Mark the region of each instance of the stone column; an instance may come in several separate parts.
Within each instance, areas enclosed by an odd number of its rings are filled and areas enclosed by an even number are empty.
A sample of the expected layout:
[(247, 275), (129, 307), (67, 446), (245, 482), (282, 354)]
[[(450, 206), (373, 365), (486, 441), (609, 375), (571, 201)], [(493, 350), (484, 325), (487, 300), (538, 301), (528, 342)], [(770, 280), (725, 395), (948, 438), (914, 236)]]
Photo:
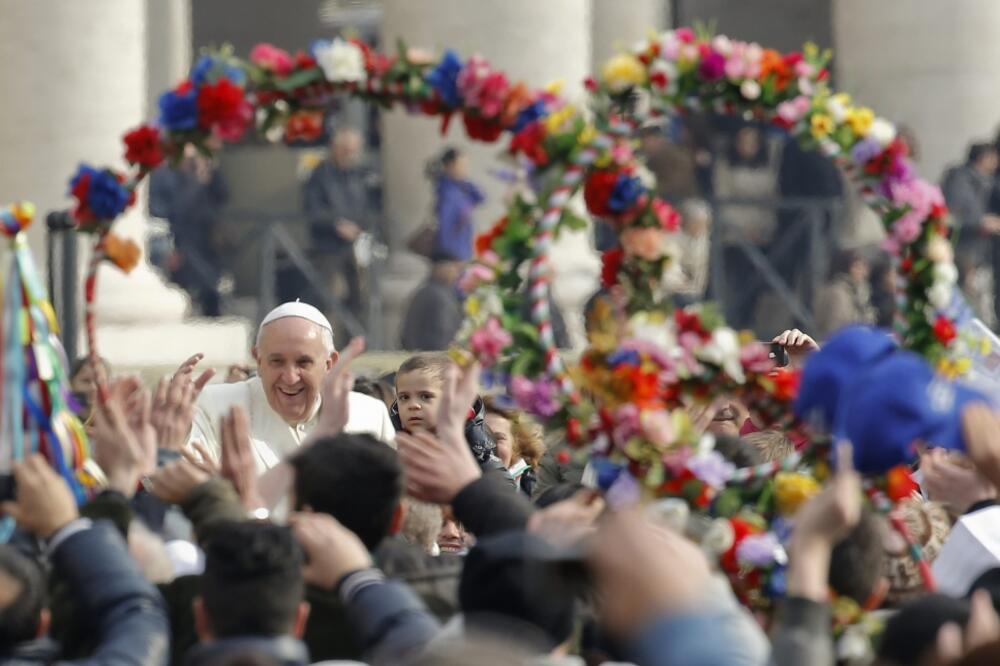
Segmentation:
[(833, 18), (836, 86), (891, 121), (908, 125), (915, 131), (920, 151), (917, 167), (922, 176), (937, 182), (946, 166), (963, 161), (969, 142), (993, 140), (1000, 120), (1000, 28), (1000, 4), (991, 0), (954, 0), (946, 3), (933, 0), (897, 0), (893, 2), (867, 2), (863, 0), (833, 0)]
[[(6, 64), (0, 71), (0, 90), (4, 90), (0, 111), (0, 145), (4, 146), (6, 158), (0, 165), (0, 202), (25, 199), (35, 201), (42, 219), (47, 211), (69, 207), (68, 180), (80, 161), (123, 168), (121, 135), (147, 118), (147, 30), (170, 30), (170, 25), (155, 25), (147, 20), (146, 3), (129, 0), (100, 0), (84, 3), (67, 3), (54, 0), (27, 2), (0, 0), (0, 52)], [(187, 298), (180, 290), (168, 288), (144, 260), (128, 277), (107, 266), (101, 268), (98, 298), (98, 339), (101, 351), (117, 368), (132, 369), (174, 365), (194, 351), (205, 351), (215, 362), (228, 363), (246, 357), (246, 325), (223, 330), (203, 324), (196, 331), (181, 323), (187, 309)], [(144, 206), (138, 206), (116, 223), (116, 231), (143, 244), (147, 227)], [(37, 256), (44, 246), (44, 220), (39, 218), (30, 237)]]
[[(405, 0), (383, 1), (382, 44), (391, 45), (401, 36), (409, 45), (433, 49), (437, 54), (450, 47), (465, 57), (479, 53), (514, 80), (522, 79), (537, 88), (556, 80), (564, 81), (564, 95), (579, 99), (590, 64), (590, 0), (511, 0), (493, 3), (471, 3), (464, 0), (432, 0), (416, 3)], [(403, 249), (408, 236), (426, 221), (432, 204), (431, 187), (423, 174), (425, 162), (447, 145), (459, 146), (469, 157), (471, 174), (486, 190), (488, 202), (476, 212), (476, 227), (484, 230), (502, 215), (505, 185), (489, 174), (505, 164), (497, 159), (505, 143), (484, 144), (466, 141), (460, 119), (453, 119), (451, 130), (445, 138), (439, 135), (437, 121), (394, 111), (383, 116), (383, 158), (387, 213), (391, 219), (392, 271), (384, 283), (386, 322), (385, 339), (390, 343), (398, 340), (400, 323), (409, 293), (417, 286), (427, 269)], [(592, 289), (597, 270), (588, 235), (572, 234), (552, 254), (558, 258), (556, 294), (566, 315), (572, 315)], [(583, 274), (582, 280), (563, 280), (562, 276)], [(561, 286), (572, 281), (569, 297)]]
[(649, 36), (650, 32), (661, 32), (669, 23), (669, 5), (667, 0), (631, 0), (626, 4), (618, 0), (592, 0), (592, 70), (598, 73), (601, 66), (612, 56), (619, 51), (628, 49), (636, 42)]

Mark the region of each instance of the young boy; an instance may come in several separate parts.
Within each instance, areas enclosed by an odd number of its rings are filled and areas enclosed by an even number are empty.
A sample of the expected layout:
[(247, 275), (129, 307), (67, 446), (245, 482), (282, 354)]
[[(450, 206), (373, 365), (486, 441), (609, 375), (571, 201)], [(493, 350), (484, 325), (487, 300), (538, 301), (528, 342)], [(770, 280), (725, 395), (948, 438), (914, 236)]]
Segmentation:
[[(441, 353), (417, 354), (403, 362), (396, 374), (396, 402), (390, 410), (390, 416), (396, 429), (412, 433), (420, 430), (435, 433), (439, 406), (446, 371), (452, 362), (446, 354)], [(502, 469), (503, 465), (496, 456), (496, 442), (486, 425), (484, 404), (482, 398), (477, 398), (475, 404), (471, 406), (469, 417), (465, 429), (466, 440), (478, 462), (484, 469), (491, 468)]]

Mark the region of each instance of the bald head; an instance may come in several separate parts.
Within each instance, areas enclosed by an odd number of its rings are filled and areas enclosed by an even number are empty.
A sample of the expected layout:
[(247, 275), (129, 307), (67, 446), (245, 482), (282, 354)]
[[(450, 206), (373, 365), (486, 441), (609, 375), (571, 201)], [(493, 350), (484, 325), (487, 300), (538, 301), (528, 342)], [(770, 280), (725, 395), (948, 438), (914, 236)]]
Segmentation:
[(345, 167), (350, 167), (355, 165), (360, 160), (363, 144), (361, 135), (356, 129), (347, 127), (337, 130), (334, 134), (331, 141), (331, 149), (333, 160), (338, 166)]

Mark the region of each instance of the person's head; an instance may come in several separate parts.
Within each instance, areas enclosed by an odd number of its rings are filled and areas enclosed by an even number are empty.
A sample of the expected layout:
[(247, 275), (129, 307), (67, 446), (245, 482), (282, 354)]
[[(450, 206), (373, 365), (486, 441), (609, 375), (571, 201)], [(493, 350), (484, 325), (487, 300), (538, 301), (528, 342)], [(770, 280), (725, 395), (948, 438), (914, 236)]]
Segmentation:
[(833, 277), (844, 276), (848, 278), (853, 282), (857, 284), (867, 283), (870, 271), (869, 264), (862, 254), (856, 250), (852, 249), (842, 249), (836, 255), (834, 259), (831, 272)]
[(334, 132), (330, 142), (331, 158), (338, 167), (347, 168), (355, 166), (361, 158), (363, 143), (361, 135), (355, 128), (340, 128)]
[(646, 156), (652, 155), (663, 149), (668, 142), (664, 128), (658, 125), (648, 125), (640, 129), (639, 133), (640, 149)]
[(833, 548), (830, 561), (829, 580), (830, 587), (840, 596), (849, 597), (863, 607), (875, 608), (879, 606), (887, 591), (888, 584), (883, 574), (885, 524), (880, 517), (866, 509), (862, 513), (858, 523), (847, 536)]
[(293, 493), (293, 505), (296, 509), (329, 514), (358, 536), (368, 549), (372, 550), (388, 535), (399, 531), (403, 522), (403, 512), (400, 505), (403, 485), (402, 470), (394, 450), (386, 444), (367, 434), (350, 435), (342, 433), (334, 437), (318, 439), (313, 445), (299, 451), (287, 460), (294, 471)]
[(484, 397), (486, 425), (493, 433), (496, 444), (496, 454), (506, 467), (510, 467), (513, 462), (522, 459), (532, 467), (537, 466), (544, 454), (545, 446), (540, 427), (523, 411), (502, 405), (495, 397)]
[(352, 391), (370, 396), (382, 401), (388, 410), (396, 400), (395, 391), (393, 384), (381, 377), (372, 378), (364, 377), (358, 377), (355, 382)]
[(695, 198), (684, 199), (680, 206), (680, 211), (682, 222), (682, 228), (685, 233), (693, 237), (700, 237), (708, 233), (712, 223), (712, 209), (704, 199)]
[(46, 582), (40, 566), (9, 544), (0, 544), (0, 654), (7, 653), (20, 644), (28, 642), (47, 634), (50, 620), (50, 615), (47, 607)]
[(876, 663), (882, 666), (920, 666), (933, 663), (938, 634), (941, 627), (948, 623), (955, 623), (962, 627), (969, 621), (969, 606), (966, 600), (952, 598), (943, 594), (931, 593), (907, 604), (888, 620), (878, 646)]
[(754, 447), (760, 454), (764, 462), (778, 461), (783, 460), (794, 452), (794, 446), (790, 439), (781, 431), (770, 429), (748, 434), (742, 437), (745, 444)]
[(991, 175), (997, 170), (998, 162), (998, 156), (996, 147), (988, 143), (973, 143), (969, 148), (967, 162), (971, 166), (980, 172), (987, 175)]
[[(73, 362), (70, 371), (70, 390), (77, 395), (78, 399), (82, 404), (80, 405), (84, 412), (82, 415), (85, 420), (89, 417), (96, 402), (98, 373), (89, 356), (83, 356)], [(110, 363), (105, 358), (99, 358), (98, 362), (103, 370), (105, 377), (110, 379), (111, 373)]]
[(739, 129), (736, 133), (733, 139), (732, 150), (732, 156), (736, 162), (752, 164), (764, 161), (765, 148), (761, 132), (758, 127), (752, 125), (748, 125)]
[(457, 284), (464, 267), (464, 263), (456, 259), (448, 253), (436, 253), (431, 256), (431, 269), (430, 278), (439, 283), (451, 286)]
[(193, 603), (196, 630), (202, 642), (240, 636), (273, 637), (285, 636), (302, 637), (310, 607), (304, 600), (304, 585), (301, 570), (304, 555), (288, 528), (267, 523), (250, 521), (225, 523), (216, 527), (203, 545), (205, 553), (205, 568), (200, 578), (200, 592)]
[(402, 429), (411, 432), (418, 430), (434, 432), (436, 426), (440, 399), (447, 370), (453, 363), (445, 353), (426, 353), (413, 356), (404, 361), (397, 371), (396, 378), (396, 405)]
[(442, 553), (462, 554), (466, 552), (470, 544), (471, 539), (469, 535), (462, 524), (458, 521), (450, 507), (446, 506), (442, 508), (442, 523), (440, 531), (437, 536), (437, 543)]
[(257, 371), (270, 407), (286, 422), (294, 424), (307, 420), (312, 416), (318, 404), (322, 382), (338, 357), (334, 346), (332, 328), (325, 316), (312, 306), (296, 302), (281, 305), (265, 317), (259, 328), (252, 352), (257, 365)]
[(444, 150), (440, 157), (440, 162), (442, 173), (455, 180), (463, 180), (467, 178), (468, 170), (467, 158), (464, 153), (455, 148), (451, 147)]
[(738, 437), (740, 429), (743, 424), (740, 413), (736, 406), (732, 404), (728, 404), (723, 406), (717, 410), (706, 431), (718, 436), (721, 435)]
[(436, 551), (437, 538), (443, 526), (443, 514), (440, 505), (421, 502), (408, 498), (404, 498), (405, 509), (405, 518), (400, 535), (408, 542), (418, 546), (428, 553), (432, 553)]

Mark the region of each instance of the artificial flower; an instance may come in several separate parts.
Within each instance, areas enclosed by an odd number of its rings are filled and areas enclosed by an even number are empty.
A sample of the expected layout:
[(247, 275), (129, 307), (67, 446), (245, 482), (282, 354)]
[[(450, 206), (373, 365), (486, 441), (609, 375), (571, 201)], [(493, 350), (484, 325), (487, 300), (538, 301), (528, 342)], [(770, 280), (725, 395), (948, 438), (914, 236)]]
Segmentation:
[(544, 124), (535, 120), (514, 134), (509, 147), (510, 152), (515, 154), (521, 153), (537, 166), (545, 166), (549, 161), (549, 156), (544, 146), (544, 142), (547, 135)]
[(464, 293), (469, 294), (481, 285), (491, 283), (495, 277), (495, 273), (491, 269), (484, 265), (477, 263), (473, 263), (464, 270), (457, 283), (458, 289)]
[(511, 378), (510, 385), (511, 395), (519, 407), (533, 414), (546, 418), (550, 417), (557, 413), (561, 407), (561, 403), (558, 398), (559, 394), (558, 386), (551, 379), (543, 378), (533, 381), (520, 375)]
[[(690, 509), (686, 501), (682, 499), (673, 497), (667, 497), (655, 501), (650, 506), (650, 510), (660, 522), (674, 531), (680, 534), (684, 534), (687, 529), (688, 520), (690, 515)], [(729, 549), (727, 545), (723, 550)], [(728, 520), (725, 525), (728, 527)]]
[(159, 129), (149, 125), (144, 125), (129, 132), (122, 138), (126, 148), (125, 160), (132, 164), (138, 165), (147, 171), (155, 168), (163, 161), (164, 157)]
[(85, 164), (80, 164), (77, 172), (71, 180), (70, 184), (72, 196), (77, 199), (77, 205), (74, 211), (74, 216), (79, 222), (111, 221), (121, 214), (134, 200), (134, 193), (122, 184), (123, 177), (107, 169), (99, 170)]
[(649, 80), (651, 85), (654, 89), (669, 95), (675, 93), (677, 89), (678, 70), (673, 63), (665, 60), (656, 60), (650, 68), (649, 75)]
[(253, 109), (245, 97), (243, 89), (226, 78), (220, 78), (216, 83), (203, 85), (199, 90), (197, 99), (198, 115), (198, 124), (200, 128), (212, 131), (221, 138), (228, 141), (236, 141), (241, 137), (253, 118)]
[(612, 212), (618, 214), (624, 213), (634, 206), (645, 192), (645, 189), (640, 180), (636, 177), (620, 171), (616, 179), (607, 201), (607, 208)]
[(497, 359), (504, 349), (510, 345), (513, 340), (512, 336), (501, 325), (497, 317), (491, 317), (486, 323), (474, 332), (469, 340), (470, 350), (483, 366), (490, 366), (495, 364)]
[(726, 57), (723, 54), (711, 50), (701, 61), (698, 68), (699, 75), (704, 79), (710, 81), (714, 81), (722, 78), (725, 74)]
[(928, 240), (925, 254), (932, 262), (939, 263), (952, 263), (954, 259), (953, 249), (950, 243), (942, 236), (935, 235)]
[(480, 56), (472, 56), (466, 63), (456, 79), (456, 85), (459, 93), (464, 101), (465, 106), (475, 108), (483, 118), (496, 118), (503, 110), (510, 84), (504, 73), (493, 69), (487, 60)]
[(785, 126), (790, 127), (799, 122), (806, 114), (809, 110), (810, 106), (810, 101), (808, 97), (801, 95), (792, 99), (782, 102), (777, 106), (776, 113), (777, 117)]
[(865, 136), (869, 131), (874, 121), (875, 117), (873, 112), (870, 108), (862, 107), (855, 107), (848, 110), (846, 116), (846, 122), (857, 136)]
[(805, 474), (793, 472), (780, 472), (775, 475), (774, 491), (777, 510), (782, 514), (788, 516), (794, 515), (805, 502), (820, 491), (820, 486), (812, 476)]
[(675, 232), (679, 229), (681, 220), (680, 215), (671, 205), (659, 198), (654, 198), (651, 204), (652, 209), (661, 228), (666, 231), (671, 233)]
[(851, 150), (851, 159), (855, 165), (860, 165), (866, 164), (880, 155), (884, 149), (880, 143), (875, 139), (867, 137), (855, 143)]
[(198, 122), (198, 109), (197, 92), (189, 81), (185, 81), (176, 88), (161, 95), (158, 101), (160, 112), (159, 125), (170, 131), (184, 131), (196, 129)]
[(769, 567), (776, 564), (781, 565), (787, 563), (787, 554), (774, 533), (769, 531), (761, 534), (748, 535), (736, 548), (736, 559), (740, 564), (753, 567)]
[(746, 99), (752, 101), (758, 99), (761, 93), (761, 88), (758, 82), (752, 79), (745, 79), (740, 86), (740, 94)]
[(641, 413), (639, 419), (641, 432), (648, 441), (660, 447), (666, 447), (674, 443), (677, 435), (672, 416), (667, 410), (661, 409), (657, 410), (646, 410)]
[(249, 60), (254, 64), (263, 69), (273, 73), (279, 76), (285, 76), (292, 72), (293, 66), (293, 61), (291, 56), (286, 51), (275, 46), (269, 43), (259, 43), (251, 51), (249, 55)]
[(568, 127), (569, 123), (576, 117), (577, 113), (576, 107), (570, 104), (566, 104), (548, 115), (543, 121), (548, 134), (554, 135), (565, 131)]
[(639, 86), (645, 83), (647, 74), (645, 68), (640, 60), (631, 54), (622, 53), (614, 56), (608, 60), (602, 69), (602, 80), (613, 93), (620, 93), (635, 86)]
[(440, 63), (425, 75), (425, 80), (435, 91), (447, 107), (453, 109), (461, 106), (461, 99), (458, 91), (457, 80), (462, 68), (462, 63), (457, 53), (451, 49), (447, 49), (444, 54)]
[(711, 555), (716, 557), (721, 555), (733, 548), (736, 536), (733, 525), (730, 520), (723, 518), (716, 518), (711, 523), (700, 541), (700, 546)]
[(829, 97), (826, 103), (826, 110), (828, 114), (832, 119), (835, 124), (841, 124), (845, 122), (850, 106), (850, 96), (845, 93), (838, 93)]
[(822, 139), (829, 135), (834, 129), (834, 123), (830, 116), (821, 113), (817, 113), (812, 116), (810, 120), (810, 130), (813, 137), (818, 140)]
[[(613, 411), (612, 417), (613, 426), (611, 432), (612, 442), (620, 449), (624, 450), (629, 441), (640, 433), (640, 408), (634, 403), (630, 402), (626, 402)], [(627, 396), (622, 396), (622, 398), (627, 400)]]
[(285, 141), (314, 141), (323, 135), (323, 111), (311, 109), (300, 109), (289, 116), (286, 122), (284, 136)]
[(721, 327), (712, 332), (709, 342), (695, 351), (695, 356), (700, 360), (711, 363), (719, 367), (736, 382), (742, 383), (746, 380), (740, 360), (740, 346), (737, 334), (732, 329)]
[(114, 265), (127, 274), (137, 265), (141, 252), (139, 246), (130, 239), (122, 238), (112, 233), (105, 235), (103, 250), (104, 254)]
[(666, 234), (662, 229), (651, 227), (630, 227), (621, 232), (619, 236), (619, 241), (626, 256), (633, 256), (646, 261), (654, 261), (663, 257), (667, 253)]
[(223, 78), (228, 79), (241, 87), (245, 85), (246, 77), (244, 70), (227, 59), (213, 54), (206, 54), (201, 56), (192, 68), (189, 78), (191, 83), (196, 89), (207, 83), (213, 83)]
[(732, 533), (731, 545), (726, 551), (722, 553), (719, 559), (720, 565), (725, 571), (732, 573), (738, 572), (740, 566), (738, 562), (736, 553), (739, 544), (749, 536), (760, 533), (761, 529), (752, 523), (742, 518), (731, 518), (726, 522), (729, 522)]
[(904, 465), (899, 465), (889, 470), (886, 475), (886, 494), (893, 502), (897, 503), (903, 500), (911, 498), (916, 494), (920, 492), (920, 487), (911, 474), (908, 466)]
[(951, 319), (944, 315), (938, 315), (934, 323), (933, 328), (934, 335), (942, 344), (947, 345), (957, 337), (956, 327)]
[(790, 65), (786, 58), (776, 51), (772, 49), (764, 49), (761, 55), (760, 64), (760, 79), (763, 81), (769, 77), (773, 77), (774, 88), (778, 91), (783, 91), (788, 85), (793, 73)]
[(605, 251), (602, 255), (602, 261), (601, 280), (602, 286), (607, 290), (618, 283), (618, 277), (624, 258), (624, 251), (620, 247)]
[(317, 63), (322, 70), (326, 79), (333, 83), (360, 82), (364, 81), (366, 76), (365, 55), (359, 45), (352, 41), (336, 38), (331, 41), (319, 41), (312, 46), (312, 53)]
[(872, 122), (868, 131), (868, 136), (872, 137), (883, 146), (889, 145), (896, 137), (897, 132), (895, 127), (892, 123), (885, 119), (877, 116)]
[(589, 213), (599, 217), (612, 217), (613, 213), (608, 204), (609, 200), (618, 180), (619, 172), (610, 170), (595, 170), (588, 175), (584, 185), (584, 197)]
[(462, 114), (463, 124), (469, 138), (489, 143), (496, 141), (503, 132), (503, 128), (495, 118), (486, 118), (471, 110), (467, 110)]
[(506, 127), (511, 127), (515, 126), (522, 112), (530, 106), (534, 101), (534, 94), (528, 86), (523, 81), (519, 81), (509, 88), (500, 117), (500, 123)]
[(727, 482), (731, 480), (736, 470), (735, 465), (727, 460), (718, 451), (712, 450), (691, 458), (687, 464), (688, 469), (693, 473), (695, 477), (712, 488), (719, 489), (725, 486)]

